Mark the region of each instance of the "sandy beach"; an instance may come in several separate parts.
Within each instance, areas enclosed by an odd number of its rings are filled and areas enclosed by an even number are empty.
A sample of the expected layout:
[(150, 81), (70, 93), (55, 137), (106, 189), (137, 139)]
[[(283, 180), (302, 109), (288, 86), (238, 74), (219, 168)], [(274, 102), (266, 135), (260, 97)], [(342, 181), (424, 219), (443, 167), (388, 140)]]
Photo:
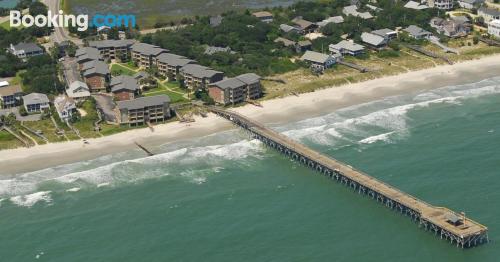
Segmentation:
[[(285, 123), (330, 113), (340, 108), (380, 99), (385, 97), (415, 92), (452, 85), (470, 83), (494, 76), (500, 76), (500, 54), (453, 65), (445, 65), (398, 75), (385, 77), (358, 83), (322, 89), (311, 93), (265, 101), (262, 108), (251, 105), (235, 108), (234, 110), (265, 123)], [(197, 118), (195, 123), (169, 123), (156, 126), (152, 132), (149, 128), (133, 130), (110, 136), (94, 139), (89, 139), (89, 144), (85, 144), (81, 141), (75, 141), (42, 145), (34, 147), (0, 151), (0, 174), (13, 174), (37, 170), (58, 165), (91, 159), (107, 154), (138, 149), (133, 142), (138, 142), (152, 148), (156, 145), (208, 135), (232, 128), (230, 123), (213, 115), (206, 118)]]

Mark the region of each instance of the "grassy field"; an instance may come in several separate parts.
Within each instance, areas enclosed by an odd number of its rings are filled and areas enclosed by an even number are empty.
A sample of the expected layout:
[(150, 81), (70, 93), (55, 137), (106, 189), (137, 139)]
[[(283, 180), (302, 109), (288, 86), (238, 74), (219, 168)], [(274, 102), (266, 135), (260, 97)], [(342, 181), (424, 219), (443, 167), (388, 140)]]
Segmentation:
[(183, 96), (187, 93), (181, 89), (179, 87), (177, 83), (170, 83), (166, 82), (168, 83), (161, 83), (158, 88), (151, 89), (143, 93), (144, 96), (166, 95), (170, 97), (172, 103), (188, 102), (188, 100)]
[(111, 74), (114, 75), (127, 75), (132, 76), (136, 74), (137, 72), (131, 69), (128, 65), (114, 64), (111, 67)]
[(9, 149), (11, 149), (23, 146), (23, 144), (12, 135), (6, 131), (2, 130), (1, 132), (0, 130), (0, 150)]

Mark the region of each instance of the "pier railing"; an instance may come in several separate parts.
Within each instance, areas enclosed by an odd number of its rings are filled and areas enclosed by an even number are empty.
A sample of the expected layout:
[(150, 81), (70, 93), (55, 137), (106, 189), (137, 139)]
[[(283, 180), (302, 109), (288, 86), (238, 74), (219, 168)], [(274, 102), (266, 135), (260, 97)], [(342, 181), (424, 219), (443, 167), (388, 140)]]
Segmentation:
[(250, 133), (254, 138), (259, 140), (266, 145), (322, 174), (347, 186), (362, 194), (366, 195), (390, 208), (408, 216), (422, 227), (451, 242), (462, 248), (471, 247), (488, 242), (488, 228), (458, 213), (443, 207), (436, 207), (428, 203), (402, 191), (363, 172), (358, 170), (347, 164), (317, 152), (295, 141), (284, 135), (273, 130), (254, 120), (235, 112), (208, 106), (208, 110), (230, 121)]

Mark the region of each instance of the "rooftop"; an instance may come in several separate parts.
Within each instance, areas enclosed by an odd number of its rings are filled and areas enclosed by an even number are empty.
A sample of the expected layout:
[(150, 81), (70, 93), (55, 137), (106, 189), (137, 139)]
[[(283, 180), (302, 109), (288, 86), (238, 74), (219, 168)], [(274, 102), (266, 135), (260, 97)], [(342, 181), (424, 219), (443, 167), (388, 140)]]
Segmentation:
[(326, 63), (331, 57), (330, 55), (325, 54), (312, 51), (306, 51), (304, 55), (301, 58), (301, 60), (309, 61), (322, 64)]
[(210, 78), (217, 74), (222, 74), (222, 72), (216, 71), (210, 68), (203, 66), (195, 64), (189, 64), (185, 66), (180, 69), (185, 73), (197, 78)]
[(162, 105), (170, 102), (170, 97), (166, 95), (158, 95), (156, 96), (142, 97), (131, 100), (123, 101), (119, 101), (118, 100), (117, 105), (120, 110), (122, 109), (131, 110), (142, 109), (146, 107)]
[(23, 50), (25, 53), (42, 52), (44, 50), (34, 43), (27, 43), (23, 42), (16, 45), (13, 45), (14, 50), (19, 51)]
[(125, 40), (113, 40), (93, 41), (89, 41), (89, 46), (92, 47), (100, 49), (101, 48), (111, 48), (128, 47), (132, 46), (136, 41), (135, 40), (127, 39)]
[(164, 63), (175, 67), (181, 67), (194, 62), (194, 60), (189, 59), (185, 57), (169, 53), (164, 53), (160, 55), (157, 58), (160, 63)]
[(89, 76), (93, 74), (95, 74), (106, 75), (110, 73), (108, 65), (102, 61), (94, 60), (95, 61), (91, 61), (84, 64), (82, 70), (84, 70), (83, 75), (85, 76)]
[(361, 45), (353, 42), (352, 41), (342, 40), (342, 41), (334, 45), (330, 45), (330, 49), (331, 48), (338, 50), (343, 49), (348, 50), (353, 52), (362, 51), (364, 50), (364, 46)]
[(137, 52), (143, 55), (150, 56), (157, 56), (162, 53), (167, 52), (168, 52), (168, 50), (161, 48), (157, 46), (145, 43), (137, 43), (133, 45), (132, 46), (131, 48), (133, 52)]
[(374, 34), (365, 32), (363, 32), (361, 36), (362, 41), (371, 45), (376, 46), (385, 45), (387, 41), (386, 40), (384, 37)]
[(112, 92), (116, 92), (122, 90), (135, 91), (139, 89), (140, 89), (136, 79), (134, 77), (126, 75), (121, 75), (112, 78), (110, 84), (111, 90)]
[(23, 96), (23, 100), (25, 105), (32, 104), (38, 104), (49, 103), (49, 99), (48, 99), (47, 95), (39, 93), (33, 93)]
[(256, 12), (252, 13), (252, 15), (258, 18), (272, 17), (273, 15), (273, 14), (267, 11), (259, 11), (261, 12)]
[(20, 86), (18, 85), (11, 85), (9, 86), (1, 86), (0, 89), (0, 96), (9, 96), (22, 93), (22, 90)]
[(334, 23), (337, 24), (342, 23), (344, 22), (344, 18), (341, 16), (333, 16), (335, 17), (330, 17), (325, 19), (322, 21), (317, 23), (318, 26), (323, 27), (330, 23)]

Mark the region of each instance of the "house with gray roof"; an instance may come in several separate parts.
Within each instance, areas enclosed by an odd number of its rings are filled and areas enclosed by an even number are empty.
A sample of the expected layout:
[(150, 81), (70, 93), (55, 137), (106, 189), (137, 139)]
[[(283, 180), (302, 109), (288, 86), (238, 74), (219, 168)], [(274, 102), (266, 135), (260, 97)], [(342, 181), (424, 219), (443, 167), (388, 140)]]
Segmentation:
[(437, 32), (446, 36), (454, 38), (467, 36), (470, 33), (472, 26), (469, 22), (462, 22), (458, 20), (448, 19), (443, 19), (439, 17), (433, 17), (430, 22), (430, 26), (436, 29)]
[(406, 32), (410, 35), (410, 36), (416, 39), (429, 39), (432, 35), (432, 33), (421, 28), (415, 25), (410, 25), (410, 26), (402, 30)]
[(235, 104), (243, 102), (249, 100), (253, 100), (258, 98), (262, 96), (261, 77), (253, 73), (248, 73), (232, 78), (227, 78), (217, 82), (210, 84), (208, 91), (210, 97), (218, 104), (226, 105), (231, 104)]
[(370, 19), (374, 18), (372, 14), (368, 12), (359, 12), (358, 10), (358, 6), (356, 5), (351, 5), (343, 8), (342, 12), (347, 16), (351, 15), (352, 16), (359, 17), (366, 20), (366, 19)]
[(482, 6), (485, 2), (485, 0), (458, 0), (458, 3), (460, 7), (467, 9), (476, 9)]
[(109, 86), (114, 96), (117, 101), (122, 101), (134, 99), (139, 93), (140, 89), (137, 79), (131, 76), (125, 75), (121, 75), (112, 78)]
[(131, 52), (133, 61), (137, 63), (139, 67), (149, 68), (154, 65), (157, 57), (162, 54), (168, 52), (168, 50), (157, 46), (145, 43), (135, 43), (131, 48)]
[(76, 51), (75, 58), (76, 56), (76, 61), (79, 65), (80, 71), (82, 68), (84, 63), (91, 62), (89, 61), (99, 60), (103, 61), (103, 57), (101, 56), (100, 52), (97, 48), (91, 47), (82, 47), (84, 48), (80, 48)]
[(361, 45), (353, 42), (353, 41), (342, 40), (342, 41), (336, 44), (330, 44), (329, 46), (329, 50), (332, 54), (336, 54), (347, 55), (356, 56), (364, 53), (365, 52), (365, 48)]
[(66, 91), (67, 96), (71, 98), (76, 101), (80, 101), (90, 97), (90, 90), (87, 84), (83, 82), (79, 81), (74, 81), (74, 82), (70, 84), (69, 88)]
[(58, 114), (60, 119), (63, 121), (69, 121), (77, 110), (75, 102), (73, 99), (64, 95), (60, 95), (54, 99), (54, 105)]
[(156, 96), (142, 97), (130, 100), (122, 101), (117, 101), (118, 117), (119, 123), (123, 125), (135, 126), (139, 126), (151, 123), (159, 123), (164, 121), (171, 117), (170, 103), (171, 99), (166, 95), (158, 95)]
[(283, 46), (288, 47), (294, 47), (296, 43), (297, 42), (281, 37), (279, 37), (274, 40), (275, 43), (281, 43)]
[(483, 17), (485, 24), (486, 24), (490, 23), (493, 20), (499, 20), (500, 18), (500, 10), (492, 8), (484, 7), (482, 7), (478, 9), (478, 15), (482, 17)]
[(45, 110), (50, 108), (49, 101), (47, 95), (39, 93), (32, 93), (22, 97), (24, 106), (27, 112), (30, 113), (39, 113)]
[(384, 48), (387, 46), (388, 42), (389, 41), (385, 38), (381, 36), (374, 34), (366, 32), (363, 32), (361, 35), (362, 42), (366, 44), (371, 48), (379, 50)]
[(187, 64), (180, 69), (180, 73), (184, 77), (185, 85), (193, 89), (197, 88), (206, 89), (209, 84), (220, 81), (222, 80), (224, 75), (223, 72), (217, 71), (207, 67), (195, 64)]
[(177, 77), (180, 73), (180, 69), (188, 64), (192, 64), (196, 63), (195, 61), (182, 56), (169, 53), (163, 53), (156, 58), (156, 62), (158, 69), (159, 73), (164, 76), (170, 81), (177, 80)]
[(310, 64), (312, 68), (316, 69), (320, 71), (324, 71), (325, 69), (329, 68), (337, 62), (338, 56), (320, 53), (312, 51), (306, 51), (304, 55), (300, 59), (305, 62)]
[(331, 23), (335, 24), (339, 24), (344, 22), (344, 18), (341, 16), (335, 16), (333, 17), (329, 17), (321, 21), (316, 23), (318, 26), (319, 27), (323, 27)]
[(300, 16), (293, 19), (292, 22), (299, 31), (299, 33), (304, 34), (310, 33), (314, 31), (317, 27), (317, 26), (315, 23), (305, 20), (301, 17)]
[(273, 14), (267, 11), (261, 11), (257, 12), (251, 13), (253, 14), (251, 15), (257, 18), (261, 21), (267, 23), (271, 23), (273, 20)]
[(95, 92), (96, 91), (102, 91), (106, 89), (106, 84), (109, 80), (110, 76), (110, 71), (108, 65), (101, 61), (95, 60), (86, 63), (82, 65), (82, 75), (86, 83), (89, 87), (91, 91)]
[(421, 4), (418, 2), (410, 0), (410, 1), (405, 4), (404, 7), (409, 9), (420, 10), (427, 9), (430, 7), (424, 4)]
[(371, 33), (382, 37), (388, 40), (389, 41), (393, 39), (396, 39), (398, 35), (397, 31), (386, 28), (383, 29), (373, 30)]
[(120, 59), (124, 60), (130, 58), (130, 47), (137, 41), (130, 39), (126, 39), (122, 40), (114, 40), (92, 41), (89, 42), (89, 47), (92, 47), (98, 49), (103, 59), (107, 59), (111, 60)]
[(18, 105), (19, 105), (21, 98), (22, 94), (22, 90), (20, 86), (21, 85), (11, 85), (6, 81), (1, 81), (0, 84), (0, 108), (2, 109), (6, 109), (14, 107)]
[(34, 43), (25, 43), (23, 42), (16, 45), (10, 44), (8, 51), (12, 54), (21, 59), (25, 60), (30, 57), (41, 55), (44, 53), (43, 49), (36, 44)]
[(285, 24), (281, 24), (280, 26), (280, 30), (284, 32), (285, 33), (289, 33), (293, 32), (298, 33), (300, 32), (300, 29), (296, 27)]

